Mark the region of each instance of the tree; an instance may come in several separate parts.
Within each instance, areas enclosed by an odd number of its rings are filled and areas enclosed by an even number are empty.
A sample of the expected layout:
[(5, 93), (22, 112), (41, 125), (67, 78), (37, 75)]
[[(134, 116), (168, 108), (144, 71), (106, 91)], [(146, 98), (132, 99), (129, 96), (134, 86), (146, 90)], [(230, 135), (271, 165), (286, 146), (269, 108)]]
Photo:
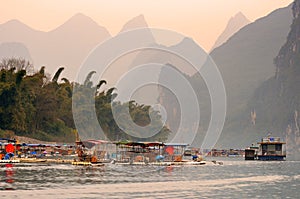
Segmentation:
[[(142, 140), (136, 137), (126, 134), (122, 129), (134, 131), (133, 127), (128, 124), (128, 120), (131, 119), (138, 125), (143, 126), (150, 124), (155, 128), (162, 125), (159, 113), (146, 105), (140, 105), (132, 101), (124, 103), (114, 101), (117, 96), (116, 89), (112, 88), (101, 91), (101, 87), (108, 82), (101, 80), (95, 86), (91, 80), (96, 71), (91, 71), (87, 76), (83, 84), (77, 83), (71, 83), (67, 78), (62, 78), (60, 83), (58, 80), (64, 69), (63, 67), (59, 68), (50, 82), (44, 66), (38, 72), (27, 74), (27, 68), (32, 65), (19, 60), (5, 60), (0, 63), (0, 126), (1, 132), (12, 132), (18, 135), (23, 135), (47, 141), (66, 141), (71, 142), (75, 141), (75, 128), (74, 119), (75, 119), (81, 139), (89, 138), (100, 139), (99, 134), (99, 124), (108, 138), (112, 140), (128, 139), (133, 140)], [(169, 133), (168, 129), (163, 127), (159, 133), (148, 140), (166, 140)], [(112, 112), (112, 108), (117, 111), (117, 115), (121, 120), (120, 127), (116, 122)], [(125, 112), (127, 107), (129, 107), (130, 115)], [(153, 121), (149, 121), (151, 113)]]
[(57, 84), (57, 82), (59, 78), (59, 77), (64, 69), (64, 67), (60, 67), (55, 74), (52, 79), (52, 82), (56, 82)]

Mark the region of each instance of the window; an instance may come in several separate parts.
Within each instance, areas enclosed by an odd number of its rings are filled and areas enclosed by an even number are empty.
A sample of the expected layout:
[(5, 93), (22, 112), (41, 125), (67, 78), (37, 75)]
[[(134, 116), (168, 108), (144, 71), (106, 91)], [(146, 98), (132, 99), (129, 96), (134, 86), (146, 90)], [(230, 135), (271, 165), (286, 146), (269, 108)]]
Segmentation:
[(280, 144), (276, 144), (275, 147), (276, 152), (277, 151), (281, 151), (282, 149), (282, 145)]

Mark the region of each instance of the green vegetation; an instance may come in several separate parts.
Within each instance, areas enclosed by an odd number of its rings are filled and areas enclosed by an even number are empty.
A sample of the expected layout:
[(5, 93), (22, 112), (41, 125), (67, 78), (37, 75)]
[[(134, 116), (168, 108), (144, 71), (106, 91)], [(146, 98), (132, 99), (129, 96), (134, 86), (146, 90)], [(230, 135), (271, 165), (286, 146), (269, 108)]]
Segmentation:
[[(122, 115), (122, 111), (129, 105), (130, 115), (134, 122), (139, 125), (144, 126), (150, 123), (149, 114), (154, 114), (155, 121), (151, 121), (151, 125), (158, 126), (162, 126), (159, 113), (153, 110), (150, 106), (140, 105), (131, 101), (126, 103), (115, 102), (111, 103), (117, 95), (113, 88), (100, 92), (99, 88), (107, 82), (103, 80), (95, 87), (90, 79), (95, 72), (91, 72), (86, 78), (84, 84), (72, 83), (63, 77), (59, 82), (59, 78), (64, 68), (59, 68), (51, 80), (46, 75), (44, 66), (38, 72), (32, 73), (33, 66), (24, 60), (20, 59), (4, 59), (0, 64), (0, 136), (13, 136), (13, 134), (25, 136), (46, 141), (75, 142), (75, 127), (72, 110), (72, 105), (73, 89), (76, 88), (75, 97), (80, 104), (80, 112), (88, 112), (93, 105), (96, 109), (96, 112), (99, 123), (107, 137), (112, 140), (121, 139), (127, 139), (138, 140), (140, 139), (125, 134), (118, 126), (113, 118), (111, 106), (116, 106), (117, 115)], [(165, 141), (169, 133), (168, 128), (164, 127), (159, 133), (148, 139), (155, 140)], [(85, 113), (83, 118), (79, 113), (79, 117), (77, 121), (88, 124), (91, 119), (86, 115), (94, 115)], [(87, 125), (85, 131), (99, 132), (99, 129), (88, 129), (95, 127), (92, 125)], [(123, 128), (130, 129), (125, 119), (124, 121)]]
[[(88, 139), (94, 138), (95, 139), (104, 139), (99, 134), (100, 129), (98, 127), (99, 125), (93, 121), (99, 122), (105, 136), (111, 140), (122, 140), (145, 141), (166, 141), (170, 132), (162, 123), (160, 114), (149, 106), (137, 104), (133, 101), (122, 103), (118, 101), (113, 101), (118, 95), (114, 92), (116, 88), (111, 88), (106, 91), (100, 91), (100, 87), (107, 82), (102, 79), (95, 87), (90, 79), (95, 72), (91, 71), (87, 76), (83, 84), (75, 84), (73, 107), (74, 107), (74, 117), (77, 122), (79, 132), (82, 137)], [(140, 138), (148, 132), (136, 132), (135, 128), (127, 121), (131, 120), (139, 126), (150, 126), (150, 132), (154, 129), (161, 129), (157, 134), (146, 139)], [(114, 119), (114, 114), (118, 119), (119, 123), (118, 125)], [(93, 114), (93, 107), (95, 105), (96, 115)], [(127, 107), (130, 115), (126, 114)], [(149, 115), (152, 115), (152, 122), (150, 119)], [(124, 133), (129, 131), (131, 135)], [(94, 102), (90, 100), (94, 98)]]

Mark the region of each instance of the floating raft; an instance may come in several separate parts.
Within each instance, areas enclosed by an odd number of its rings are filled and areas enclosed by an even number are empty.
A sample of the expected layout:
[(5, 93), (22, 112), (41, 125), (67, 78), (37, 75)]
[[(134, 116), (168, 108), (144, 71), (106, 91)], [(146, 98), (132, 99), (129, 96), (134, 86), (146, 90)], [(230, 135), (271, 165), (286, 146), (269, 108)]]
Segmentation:
[(0, 160), (0, 163), (20, 163), (20, 160)]
[(44, 159), (28, 158), (21, 158), (17, 160), (21, 161), (19, 162), (26, 163), (37, 163), (46, 162), (46, 160)]
[(152, 162), (148, 163), (142, 162), (130, 162), (132, 163), (128, 162), (117, 162), (113, 164), (119, 165), (123, 165), (136, 166), (145, 166), (149, 165), (156, 166), (169, 166), (172, 164), (169, 162)]
[(90, 162), (85, 162), (77, 161), (79, 162), (75, 161), (71, 163), (73, 164), (71, 165), (84, 166), (90, 166), (93, 164)]
[(60, 159), (46, 159), (47, 163), (63, 164), (70, 164), (74, 161), (73, 160), (61, 159)]
[(17, 160), (21, 162), (22, 163), (48, 163), (63, 164), (72, 164), (70, 163), (74, 160), (57, 159), (47, 159), (31, 158), (18, 158)]
[[(206, 161), (189, 161), (187, 162), (183, 162), (182, 166), (183, 165), (205, 165), (206, 163)], [(176, 163), (178, 162), (173, 162)]]
[(104, 166), (104, 164), (102, 163), (96, 163), (86, 162), (78, 161), (74, 161), (73, 160), (72, 165), (81, 166), (96, 166), (94, 167), (99, 166)]
[(138, 165), (142, 166), (146, 165), (157, 166), (162, 166), (179, 165), (203, 165), (207, 163), (204, 161), (197, 162), (193, 161), (184, 161), (180, 162), (151, 162), (147, 163), (143, 162), (117, 162), (113, 164), (120, 165), (129, 165), (140, 166)]

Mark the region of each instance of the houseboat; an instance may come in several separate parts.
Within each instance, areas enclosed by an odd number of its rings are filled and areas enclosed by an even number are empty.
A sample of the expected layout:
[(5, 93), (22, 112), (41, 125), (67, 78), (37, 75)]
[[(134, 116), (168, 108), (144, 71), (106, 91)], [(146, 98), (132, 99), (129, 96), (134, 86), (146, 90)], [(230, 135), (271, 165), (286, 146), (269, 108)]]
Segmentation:
[(282, 161), (286, 159), (285, 142), (281, 141), (279, 137), (266, 137), (268, 138), (263, 138), (259, 143), (258, 141), (258, 146), (253, 146), (247, 149), (245, 149), (245, 160), (261, 160), (266, 161), (275, 160)]
[(257, 158), (257, 156), (259, 148), (258, 146), (250, 146), (250, 147), (245, 149), (245, 160), (256, 160)]

